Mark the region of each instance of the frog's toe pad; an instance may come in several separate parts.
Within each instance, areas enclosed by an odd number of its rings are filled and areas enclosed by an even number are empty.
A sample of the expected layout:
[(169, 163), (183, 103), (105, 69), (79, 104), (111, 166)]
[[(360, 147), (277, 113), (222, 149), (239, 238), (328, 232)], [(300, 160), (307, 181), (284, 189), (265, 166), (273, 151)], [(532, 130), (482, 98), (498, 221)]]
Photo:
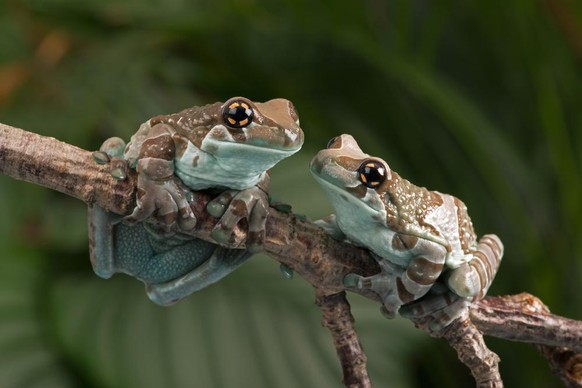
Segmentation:
[(232, 231), (227, 229), (216, 227), (211, 231), (211, 236), (217, 243), (222, 244), (228, 244), (228, 243), (233, 241), (233, 236)]
[(383, 316), (388, 319), (393, 319), (396, 317), (398, 309), (396, 308), (392, 308), (388, 309), (385, 305), (383, 305), (380, 310)]
[(363, 288), (362, 276), (353, 273), (349, 273), (344, 277), (343, 282), (343, 283), (346, 288), (356, 288), (360, 289)]
[(217, 197), (212, 200), (207, 204), (206, 209), (210, 215), (216, 218), (222, 217), (228, 208), (234, 196), (232, 191), (229, 190), (222, 193)]
[(178, 222), (180, 229), (184, 231), (188, 231), (192, 230), (196, 227), (197, 221), (197, 219), (193, 213), (191, 215), (186, 212), (182, 209), (180, 209), (179, 212)]
[(264, 245), (264, 234), (263, 232), (263, 237), (253, 237), (254, 232), (250, 232), (247, 239), (246, 244), (246, 250), (252, 253), (258, 253), (264, 250), (265, 246)]
[(121, 157), (123, 156), (126, 145), (125, 141), (118, 137), (111, 137), (106, 140), (100, 147), (99, 151), (106, 153), (109, 157)]
[(94, 160), (97, 164), (103, 165), (107, 164), (110, 160), (110, 159), (109, 155), (105, 152), (101, 151), (94, 151), (92, 154), (92, 156)]
[(127, 161), (120, 157), (112, 157), (110, 162), (111, 168), (111, 174), (115, 179), (119, 180), (123, 180), (127, 178), (128, 172), (128, 168)]

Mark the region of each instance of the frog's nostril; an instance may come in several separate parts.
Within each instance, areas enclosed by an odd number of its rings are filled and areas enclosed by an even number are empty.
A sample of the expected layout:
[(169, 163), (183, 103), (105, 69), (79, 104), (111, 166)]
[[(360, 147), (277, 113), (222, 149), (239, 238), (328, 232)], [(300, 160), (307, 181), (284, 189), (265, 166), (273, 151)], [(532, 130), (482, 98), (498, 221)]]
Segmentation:
[(329, 140), (326, 146), (326, 148), (330, 149), (331, 148), (341, 148), (341, 136), (336, 136)]
[(326, 146), (326, 148), (331, 148), (331, 147), (334, 143), (337, 138), (338, 137), (333, 137), (333, 138), (329, 140)]

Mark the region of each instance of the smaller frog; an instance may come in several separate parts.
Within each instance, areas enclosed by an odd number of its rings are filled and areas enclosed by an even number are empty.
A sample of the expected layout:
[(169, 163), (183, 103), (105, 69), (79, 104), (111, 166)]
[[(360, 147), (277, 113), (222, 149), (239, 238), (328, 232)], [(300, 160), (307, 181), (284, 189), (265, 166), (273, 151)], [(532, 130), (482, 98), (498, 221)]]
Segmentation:
[[(143, 123), (127, 145), (120, 138), (111, 138), (93, 155), (98, 163), (108, 164), (113, 177), (125, 180), (131, 168), (137, 170), (137, 187), (136, 206), (131, 214), (123, 218), (106, 212), (98, 206), (90, 206), (89, 223), (91, 248), (90, 253), (94, 272), (107, 279), (117, 272), (126, 273), (144, 281), (149, 298), (161, 305), (173, 304), (182, 298), (219, 280), (236, 269), (254, 253), (261, 250), (264, 244), (268, 202), (269, 169), (281, 160), (297, 152), (303, 144), (303, 134), (293, 103), (284, 99), (276, 99), (263, 103), (256, 103), (242, 97), (235, 97), (225, 102), (190, 108), (174, 114), (157, 116)], [(219, 195), (206, 206), (209, 213), (220, 219), (211, 235), (219, 243), (229, 243), (233, 230), (241, 220), (246, 220), (248, 231), (246, 241), (247, 250), (226, 248), (180, 233), (193, 229), (197, 223), (190, 204), (199, 190), (210, 190)]]
[(372, 290), (381, 297), (384, 314), (391, 319), (402, 307), (401, 314), (419, 320), (428, 319), (432, 330), (440, 330), (462, 314), (468, 304), (483, 297), (486, 293), (498, 269), (503, 253), (503, 245), (496, 235), (485, 235), (478, 242), (464, 203), (455, 197), (414, 185), (391, 170), (384, 160), (364, 153), (351, 135), (344, 134), (333, 139), (311, 161), (310, 170), (331, 201), (335, 214), (317, 222), (337, 239), (345, 238), (369, 250), (381, 269), (381, 273), (368, 277), (349, 273), (344, 279), (345, 287)]

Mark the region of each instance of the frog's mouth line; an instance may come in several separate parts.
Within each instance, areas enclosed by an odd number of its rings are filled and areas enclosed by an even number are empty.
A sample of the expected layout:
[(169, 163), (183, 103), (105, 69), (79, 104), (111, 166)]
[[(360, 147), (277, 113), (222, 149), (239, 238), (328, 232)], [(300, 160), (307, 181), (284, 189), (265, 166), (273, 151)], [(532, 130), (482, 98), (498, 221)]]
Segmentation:
[(252, 150), (265, 153), (277, 153), (287, 155), (291, 155), (299, 151), (302, 147), (302, 144), (295, 148), (287, 148), (277, 147), (271, 144), (265, 144), (264, 146), (256, 144), (242, 143), (238, 143), (234, 141), (230, 141), (225, 139), (212, 139), (212, 142), (210, 142), (205, 146), (203, 146), (202, 151), (206, 152), (213, 155), (218, 155), (220, 150), (221, 149), (216, 148), (214, 144), (219, 144), (223, 147), (230, 146), (231, 150), (232, 149), (238, 148), (242, 150)]
[(219, 145), (223, 147), (230, 145), (242, 148), (246, 147), (255, 147), (258, 149), (263, 149), (288, 153), (296, 152), (303, 146), (303, 133), (300, 128), (294, 129), (283, 128), (283, 133), (273, 134), (272, 129), (252, 122), (250, 126), (241, 129), (233, 132), (232, 128), (228, 128), (224, 125), (217, 125), (211, 128), (201, 143), (201, 148), (211, 148)]

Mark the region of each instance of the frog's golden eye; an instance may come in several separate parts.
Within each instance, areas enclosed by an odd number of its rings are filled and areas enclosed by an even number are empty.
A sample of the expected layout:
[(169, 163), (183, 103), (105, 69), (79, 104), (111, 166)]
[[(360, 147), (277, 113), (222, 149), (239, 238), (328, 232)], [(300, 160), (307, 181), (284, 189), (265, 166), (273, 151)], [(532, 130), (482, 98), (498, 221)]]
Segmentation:
[(230, 127), (235, 128), (243, 128), (247, 126), (252, 122), (254, 115), (254, 111), (246, 101), (242, 100), (234, 100), (225, 107), (223, 111), (223, 119), (225, 123)]
[(385, 181), (387, 177), (387, 168), (383, 164), (378, 161), (372, 160), (368, 160), (363, 162), (357, 170), (358, 178), (362, 184), (370, 188), (374, 189), (381, 185)]

